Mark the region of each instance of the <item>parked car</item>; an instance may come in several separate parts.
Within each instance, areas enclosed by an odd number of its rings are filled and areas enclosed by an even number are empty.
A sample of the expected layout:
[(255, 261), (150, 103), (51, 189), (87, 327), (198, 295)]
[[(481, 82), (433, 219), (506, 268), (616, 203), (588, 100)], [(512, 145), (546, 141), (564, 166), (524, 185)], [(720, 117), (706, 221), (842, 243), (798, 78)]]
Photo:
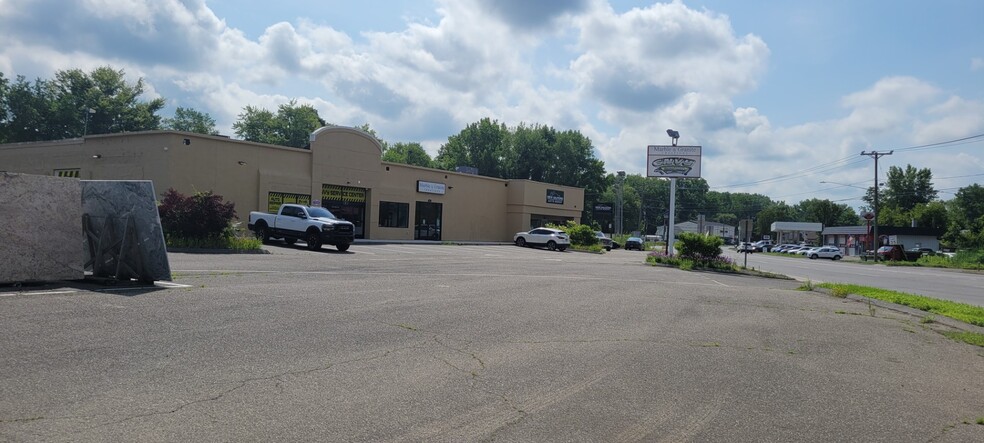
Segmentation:
[(599, 243), (606, 251), (610, 251), (613, 247), (613, 240), (605, 235), (602, 231), (596, 231), (595, 233)]
[(778, 253), (784, 252), (784, 250), (790, 247), (796, 246), (797, 245), (789, 244), (781, 244), (771, 248), (769, 252), (773, 252)]
[(767, 252), (774, 246), (774, 242), (770, 240), (761, 240), (756, 242), (752, 243), (753, 249), (754, 247), (755, 252)]
[(755, 252), (755, 248), (753, 247), (752, 243), (746, 242), (740, 242), (736, 248), (737, 253), (738, 252), (742, 252), (751, 253)]
[(784, 251), (781, 252), (788, 254), (793, 254), (800, 250), (804, 248), (804, 246), (797, 245), (793, 245), (782, 250)]
[(522, 247), (529, 246), (543, 246), (551, 250), (555, 250), (564, 251), (569, 247), (570, 243), (568, 235), (563, 231), (551, 228), (536, 228), (527, 232), (519, 232), (514, 235), (514, 243), (518, 246)]
[(905, 251), (907, 254), (914, 253), (918, 253), (922, 256), (933, 256), (938, 255), (936, 251), (930, 248), (911, 248)]
[(630, 237), (626, 239), (624, 248), (627, 250), (631, 250), (634, 249), (642, 251), (643, 249), (643, 240), (638, 237)]
[(842, 256), (841, 250), (835, 246), (822, 246), (824, 247), (814, 248), (808, 255), (809, 259), (825, 258), (829, 258), (833, 260), (840, 260)]
[(819, 248), (820, 247), (812, 246), (805, 246), (795, 252), (795, 254), (800, 255), (804, 255), (808, 256), (812, 251)]

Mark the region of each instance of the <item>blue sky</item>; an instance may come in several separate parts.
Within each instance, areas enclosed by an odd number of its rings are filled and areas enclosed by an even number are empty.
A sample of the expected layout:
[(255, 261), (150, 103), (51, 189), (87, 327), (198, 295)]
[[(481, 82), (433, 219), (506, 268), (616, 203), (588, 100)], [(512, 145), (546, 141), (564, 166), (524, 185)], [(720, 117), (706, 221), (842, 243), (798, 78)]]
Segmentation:
[(659, 3), (627, 0), (552, 0), (320, 1), (282, 0), (275, 2), (219, 0), (0, 0), (0, 69), (8, 77), (49, 78), (60, 69), (115, 66), (148, 83), (147, 97), (165, 96), (169, 114), (178, 105), (211, 113), (223, 133), (232, 135), (231, 125), (246, 104), (272, 109), (292, 99), (315, 106), (326, 121), (344, 125), (370, 124), (385, 141), (420, 141), (433, 156), (450, 135), (482, 117), (490, 117), (510, 125), (537, 123), (581, 131), (593, 141), (596, 153), (609, 170), (644, 175), (646, 144), (667, 144), (666, 128), (681, 131), (681, 143), (703, 145), (702, 174), (715, 191), (756, 192), (791, 203), (808, 198), (829, 198), (858, 208), (861, 189), (818, 183), (822, 180), (864, 187), (873, 182), (873, 161), (858, 154), (863, 150), (897, 150), (879, 161), (882, 178), (889, 166), (931, 168), (942, 198), (984, 176), (984, 138), (922, 149), (904, 148), (984, 135), (984, 1), (850, 1), (798, 2), (702, 0)]

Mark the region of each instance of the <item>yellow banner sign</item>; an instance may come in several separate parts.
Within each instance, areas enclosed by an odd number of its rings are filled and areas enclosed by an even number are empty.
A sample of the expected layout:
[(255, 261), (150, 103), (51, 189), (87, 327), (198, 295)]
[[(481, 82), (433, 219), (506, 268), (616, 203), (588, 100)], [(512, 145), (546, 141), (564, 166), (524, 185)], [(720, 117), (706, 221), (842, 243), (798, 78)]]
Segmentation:
[(353, 202), (366, 202), (366, 189), (362, 188), (352, 187), (337, 185), (329, 185), (323, 184), (322, 189), (322, 202), (332, 201)]

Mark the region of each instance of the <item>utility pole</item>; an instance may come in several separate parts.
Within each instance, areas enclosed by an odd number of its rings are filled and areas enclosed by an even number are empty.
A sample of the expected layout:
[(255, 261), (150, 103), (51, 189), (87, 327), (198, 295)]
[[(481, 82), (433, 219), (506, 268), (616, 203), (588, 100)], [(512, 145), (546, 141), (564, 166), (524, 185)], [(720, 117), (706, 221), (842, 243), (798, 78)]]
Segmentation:
[(878, 158), (892, 154), (895, 150), (891, 150), (887, 152), (870, 151), (872, 152), (862, 151), (860, 155), (864, 156), (868, 156), (874, 159), (874, 191), (872, 229), (872, 240), (873, 250), (877, 261), (877, 250), (879, 245), (878, 234), (878, 190), (879, 186), (878, 181)]
[(620, 236), (623, 232), (623, 225), (624, 221), (623, 216), (624, 215), (623, 210), (623, 189), (625, 177), (625, 171), (617, 171), (616, 182), (617, 180), (617, 205), (615, 217), (616, 219), (616, 234)]

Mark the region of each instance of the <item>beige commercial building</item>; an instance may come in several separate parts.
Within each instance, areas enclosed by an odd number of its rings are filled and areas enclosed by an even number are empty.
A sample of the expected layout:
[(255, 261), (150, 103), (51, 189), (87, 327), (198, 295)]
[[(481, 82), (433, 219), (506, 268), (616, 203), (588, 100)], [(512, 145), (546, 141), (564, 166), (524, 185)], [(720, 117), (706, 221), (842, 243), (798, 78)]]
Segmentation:
[(91, 180), (152, 180), (159, 195), (171, 187), (184, 194), (211, 191), (234, 203), (239, 217), (245, 221), (252, 210), (275, 212), (281, 202), (294, 202), (325, 207), (356, 225), (356, 238), (388, 240), (511, 241), (514, 233), (553, 222), (580, 221), (584, 198), (583, 189), (524, 180), (507, 180), (380, 161), (382, 148), (375, 138), (355, 128), (328, 126), (311, 133), (309, 150), (235, 140), (225, 137), (170, 131), (153, 131), (89, 136), (73, 139), (0, 145), (0, 171), (69, 177)]

